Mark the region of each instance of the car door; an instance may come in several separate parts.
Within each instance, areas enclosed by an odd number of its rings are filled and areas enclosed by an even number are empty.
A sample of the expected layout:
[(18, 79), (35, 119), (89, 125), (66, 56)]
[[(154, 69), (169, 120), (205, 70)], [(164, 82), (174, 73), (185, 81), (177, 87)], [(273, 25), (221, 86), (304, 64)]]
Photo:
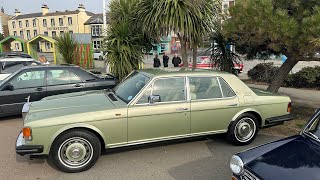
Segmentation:
[[(156, 79), (153, 84), (145, 92), (139, 101), (134, 105), (128, 107), (128, 142), (143, 141), (151, 141), (163, 138), (170, 138), (181, 135), (190, 134), (190, 102), (187, 101), (187, 94), (185, 85), (186, 81), (186, 77), (172, 77), (168, 78), (164, 78)], [(161, 102), (150, 104), (148, 102), (148, 98), (151, 94), (160, 96)]]
[[(1, 102), (0, 106), (4, 114), (20, 114), (23, 106), (26, 101), (27, 103), (27, 99), (30, 95), (29, 101), (38, 101), (45, 97), (46, 95), (45, 74), (45, 70), (33, 69), (28, 69), (30, 70), (25, 70), (19, 73), (15, 76), (10, 79), (3, 87), (0, 92), (0, 96)], [(9, 85), (13, 86), (11, 89), (4, 88)]]
[(237, 96), (227, 83), (223, 79), (219, 77), (189, 77), (189, 82), (191, 101), (191, 133), (208, 133), (216, 131), (219, 132), (223, 132), (227, 130), (230, 122), (237, 111), (239, 104)]
[(85, 89), (85, 83), (74, 73), (68, 69), (66, 68), (55, 68), (51, 69), (47, 69), (47, 92), (48, 96), (61, 94), (81, 91)]

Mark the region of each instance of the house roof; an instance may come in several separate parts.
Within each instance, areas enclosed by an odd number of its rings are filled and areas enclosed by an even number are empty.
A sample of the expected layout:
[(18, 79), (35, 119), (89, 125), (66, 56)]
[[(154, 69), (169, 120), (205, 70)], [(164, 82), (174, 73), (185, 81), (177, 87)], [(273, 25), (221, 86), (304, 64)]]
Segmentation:
[(79, 44), (91, 44), (91, 34), (89, 33), (74, 33), (76, 34), (72, 34), (72, 36), (78, 45)]
[[(22, 14), (22, 15), (12, 17), (11, 20), (25, 19), (28, 18), (44, 17), (53, 16), (66, 15), (77, 14), (81, 11), (78, 10), (72, 11), (65, 10), (67, 11), (62, 11), (50, 12), (44, 15), (43, 16), (41, 12), (39, 13)], [(94, 13), (87, 11), (85, 11), (88, 16), (93, 16), (94, 14)]]
[[(100, 14), (95, 14), (88, 19), (85, 23), (85, 25), (96, 24), (103, 24), (103, 15), (102, 13)], [(107, 24), (108, 24), (110, 19), (109, 17), (109, 13), (106, 14), (107, 20)]]

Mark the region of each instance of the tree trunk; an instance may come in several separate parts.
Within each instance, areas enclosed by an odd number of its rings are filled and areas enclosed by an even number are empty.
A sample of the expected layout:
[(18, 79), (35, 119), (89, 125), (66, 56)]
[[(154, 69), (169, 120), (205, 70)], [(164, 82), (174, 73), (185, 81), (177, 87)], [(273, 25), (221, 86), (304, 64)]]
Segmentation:
[(179, 36), (180, 41), (181, 45), (181, 50), (182, 62), (184, 67), (188, 67), (188, 61), (187, 57), (188, 59), (187, 53), (186, 38), (183, 36)]
[(288, 75), (289, 73), (295, 65), (299, 62), (299, 58), (290, 56), (288, 58), (283, 64), (280, 68), (275, 75), (273, 80), (271, 82), (267, 90), (271, 92), (277, 93), (285, 79)]
[(192, 62), (193, 66), (191, 67), (196, 68), (197, 60), (197, 54), (198, 56), (197, 51), (198, 49), (196, 44), (194, 44), (193, 47), (193, 64)]

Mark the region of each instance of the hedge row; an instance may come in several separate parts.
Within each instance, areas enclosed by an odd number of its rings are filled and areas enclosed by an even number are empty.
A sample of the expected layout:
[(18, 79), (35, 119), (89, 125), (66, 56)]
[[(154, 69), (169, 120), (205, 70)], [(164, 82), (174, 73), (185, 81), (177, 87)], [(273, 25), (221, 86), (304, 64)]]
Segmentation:
[[(306, 88), (320, 88), (320, 66), (317, 66), (313, 67), (306, 67), (302, 69), (298, 72), (293, 74), (289, 74), (287, 78), (285, 80), (283, 84), (283, 86), (287, 87)], [(271, 63), (262, 63), (257, 65), (252, 69), (248, 71), (248, 75), (251, 80), (259, 82), (263, 82), (270, 83), (279, 69), (280, 68), (273, 65), (275, 64)]]

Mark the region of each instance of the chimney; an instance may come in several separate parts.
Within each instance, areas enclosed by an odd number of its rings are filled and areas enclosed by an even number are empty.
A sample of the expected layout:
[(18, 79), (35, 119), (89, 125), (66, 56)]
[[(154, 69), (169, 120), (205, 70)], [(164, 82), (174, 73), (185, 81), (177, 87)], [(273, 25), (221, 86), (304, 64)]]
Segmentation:
[(42, 10), (42, 15), (44, 15), (48, 13), (49, 13), (49, 9), (47, 5), (45, 4), (43, 4), (41, 8)]
[(85, 12), (85, 8), (83, 4), (79, 4), (78, 9), (78, 11), (83, 12)]
[(15, 16), (17, 16), (21, 15), (20, 11), (17, 9), (15, 9)]
[(5, 13), (4, 8), (2, 6), (1, 11), (3, 13)]

